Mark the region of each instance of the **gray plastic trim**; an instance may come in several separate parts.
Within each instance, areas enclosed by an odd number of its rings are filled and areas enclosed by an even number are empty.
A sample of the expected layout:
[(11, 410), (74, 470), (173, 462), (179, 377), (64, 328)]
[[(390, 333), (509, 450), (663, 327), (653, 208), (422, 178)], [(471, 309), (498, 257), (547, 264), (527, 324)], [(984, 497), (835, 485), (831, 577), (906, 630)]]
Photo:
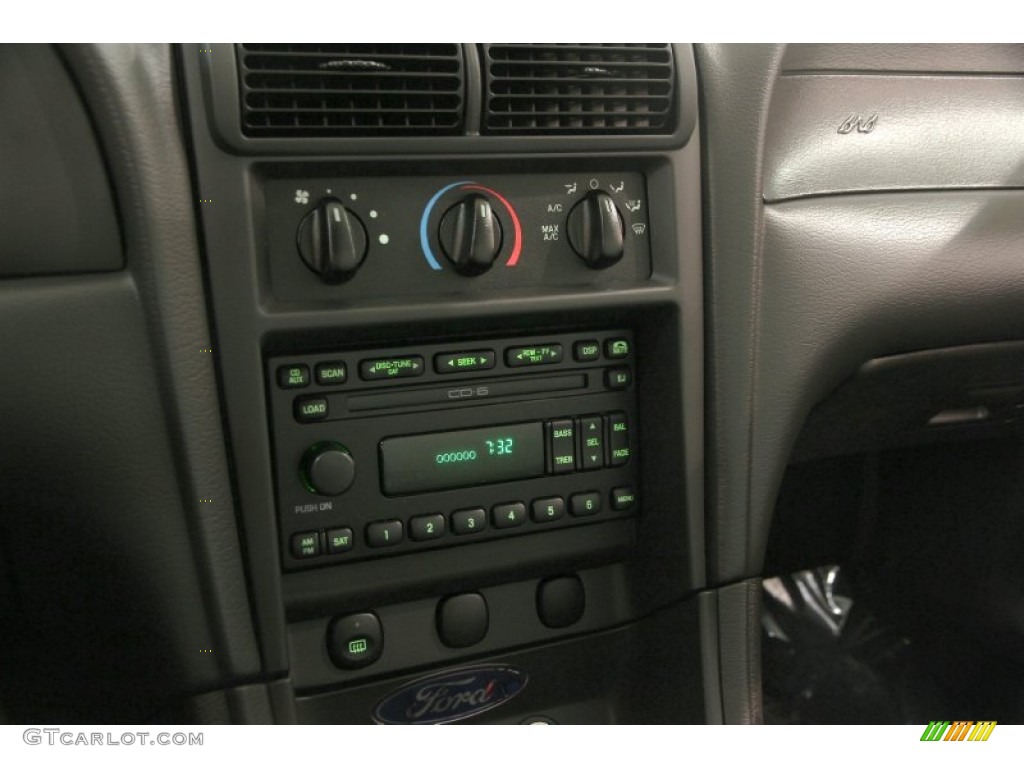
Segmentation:
[(915, 75), (808, 75), (783, 77), (775, 86), (765, 146), (764, 193), (765, 202), (836, 193), (923, 189), (1024, 187), (1024, 77), (967, 77)]
[[(693, 132), (697, 116), (697, 83), (692, 47), (687, 44), (673, 44), (677, 71), (677, 129), (670, 135), (606, 136), (558, 136), (512, 137), (480, 135), (480, 97), (470, 94), (467, 99), (467, 135), (442, 137), (254, 138), (244, 136), (240, 131), (238, 77), (235, 50), (232, 44), (202, 43), (181, 45), (181, 50), (186, 59), (198, 64), (202, 71), (202, 91), (213, 132), (224, 150), (249, 155), (364, 155), (368, 153), (380, 153), (396, 156), (426, 155), (467, 152), (480, 154), (578, 152), (590, 154), (613, 151), (643, 151), (671, 149), (685, 145)], [(466, 76), (478, 78), (475, 82), (467, 80), (467, 87), (480, 93), (480, 66), (475, 45), (463, 45), (467, 56)]]

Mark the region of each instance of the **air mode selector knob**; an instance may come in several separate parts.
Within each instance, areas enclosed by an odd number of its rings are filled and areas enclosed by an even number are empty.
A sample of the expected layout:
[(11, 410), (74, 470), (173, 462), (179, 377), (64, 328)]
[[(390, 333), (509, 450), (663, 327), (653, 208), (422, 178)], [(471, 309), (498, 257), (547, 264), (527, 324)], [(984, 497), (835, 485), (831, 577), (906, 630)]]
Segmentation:
[(570, 245), (589, 268), (596, 269), (604, 269), (616, 263), (622, 258), (624, 250), (624, 227), (621, 214), (611, 196), (604, 192), (596, 191), (590, 193), (570, 211), (566, 227)]
[(352, 485), (355, 475), (355, 462), (346, 447), (336, 442), (322, 442), (311, 446), (305, 453), (301, 463), (300, 472), (304, 485), (312, 492), (322, 496), (336, 496), (342, 494)]
[(351, 279), (362, 264), (367, 252), (367, 235), (361, 220), (337, 200), (325, 197), (301, 221), (297, 235), (298, 250), (305, 264), (327, 284), (339, 284)]
[(476, 276), (489, 270), (495, 262), (502, 245), (502, 227), (487, 197), (480, 194), (470, 194), (448, 209), (442, 218), (438, 235), (443, 251), (458, 273), (465, 276)]

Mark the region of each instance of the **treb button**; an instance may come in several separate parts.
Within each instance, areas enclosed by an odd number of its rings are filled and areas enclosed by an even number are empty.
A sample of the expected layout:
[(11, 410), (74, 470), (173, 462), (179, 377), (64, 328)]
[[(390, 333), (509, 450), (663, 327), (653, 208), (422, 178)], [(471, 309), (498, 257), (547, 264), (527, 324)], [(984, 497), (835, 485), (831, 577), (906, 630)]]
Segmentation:
[(552, 421), (547, 424), (549, 451), (551, 458), (552, 472), (556, 474), (571, 472), (575, 471), (576, 455), (575, 425), (573, 421), (569, 419)]

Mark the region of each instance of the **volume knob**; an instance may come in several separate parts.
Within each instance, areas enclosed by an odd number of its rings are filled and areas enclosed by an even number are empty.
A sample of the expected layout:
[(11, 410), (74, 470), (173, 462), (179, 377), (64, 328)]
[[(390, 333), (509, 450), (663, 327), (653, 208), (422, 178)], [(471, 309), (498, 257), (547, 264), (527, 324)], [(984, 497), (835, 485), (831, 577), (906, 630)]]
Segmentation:
[(322, 442), (312, 446), (305, 452), (301, 464), (300, 471), (303, 482), (308, 490), (322, 496), (334, 496), (342, 494), (352, 485), (355, 475), (355, 462), (346, 447), (336, 442)]

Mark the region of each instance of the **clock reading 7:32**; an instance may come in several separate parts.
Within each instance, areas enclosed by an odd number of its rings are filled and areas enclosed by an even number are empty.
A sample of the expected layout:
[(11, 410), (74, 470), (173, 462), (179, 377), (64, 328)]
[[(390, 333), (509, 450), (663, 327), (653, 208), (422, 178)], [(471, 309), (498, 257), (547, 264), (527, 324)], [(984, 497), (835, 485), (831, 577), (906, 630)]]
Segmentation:
[(494, 455), (498, 456), (505, 455), (511, 455), (513, 451), (513, 437), (503, 438), (499, 437), (492, 440), (485, 440), (488, 450), (489, 455)]

